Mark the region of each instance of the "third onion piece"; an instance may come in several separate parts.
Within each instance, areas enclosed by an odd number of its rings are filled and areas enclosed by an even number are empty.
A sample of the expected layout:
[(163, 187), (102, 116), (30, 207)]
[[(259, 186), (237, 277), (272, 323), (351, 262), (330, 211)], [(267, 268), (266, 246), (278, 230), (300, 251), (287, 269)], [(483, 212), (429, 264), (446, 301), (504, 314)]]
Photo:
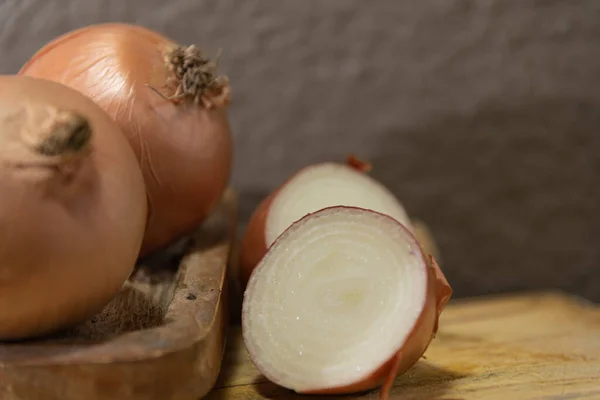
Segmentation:
[(346, 163), (326, 162), (307, 166), (296, 173), (270, 195), (254, 210), (242, 239), (240, 267), (240, 278), (242, 286), (245, 285), (256, 265), (276, 238), (295, 221), (310, 213), (327, 207), (340, 205), (361, 207), (386, 214), (394, 218), (412, 231), (412, 224), (403, 206), (389, 189), (369, 175), (370, 165), (350, 155)]
[(386, 399), (395, 376), (406, 371), (421, 358), (438, 330), (439, 317), (452, 293), (452, 289), (433, 258), (425, 254), (413, 234), (395, 219), (371, 210), (354, 207), (335, 206), (312, 213), (295, 222), (276, 239), (251, 275), (243, 298), (242, 316), (243, 338), (252, 361), (269, 380), (283, 387), (305, 394), (339, 394), (360, 392), (381, 387), (381, 397)]
[(216, 60), (210, 60), (198, 47), (180, 45), (158, 33), (140, 26), (118, 23), (108, 23), (89, 26), (68, 33), (50, 42), (37, 52), (22, 68), (19, 74), (52, 80), (74, 88), (92, 99), (114, 119), (126, 136), (140, 163), (147, 187), (150, 215), (141, 255), (160, 249), (195, 228), (215, 206), (228, 184), (232, 162), (233, 144), (226, 110), (230, 100), (230, 87), (227, 78), (216, 74)]

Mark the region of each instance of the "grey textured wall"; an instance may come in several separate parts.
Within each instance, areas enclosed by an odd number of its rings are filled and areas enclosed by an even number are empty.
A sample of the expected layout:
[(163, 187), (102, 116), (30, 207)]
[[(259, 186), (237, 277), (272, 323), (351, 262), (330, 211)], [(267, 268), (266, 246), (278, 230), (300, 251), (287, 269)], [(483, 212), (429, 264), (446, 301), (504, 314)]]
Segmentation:
[(242, 192), (245, 217), (265, 194), (300, 167), (321, 160), (340, 159), (352, 151), (375, 164), (374, 175), (389, 185), (405, 204), (410, 213), (427, 221), (441, 247), (444, 268), (458, 296), (527, 288), (560, 287), (600, 301), (600, 222), (598, 180), (600, 167), (600, 0), (476, 0), (365, 1), (149, 0), (0, 0), (0, 72), (13, 73), (42, 43), (72, 28), (103, 21), (133, 21), (161, 31), (183, 43), (195, 42), (208, 50), (225, 49), (221, 65), (234, 84), (234, 103), (230, 111), (237, 145), (235, 183)]

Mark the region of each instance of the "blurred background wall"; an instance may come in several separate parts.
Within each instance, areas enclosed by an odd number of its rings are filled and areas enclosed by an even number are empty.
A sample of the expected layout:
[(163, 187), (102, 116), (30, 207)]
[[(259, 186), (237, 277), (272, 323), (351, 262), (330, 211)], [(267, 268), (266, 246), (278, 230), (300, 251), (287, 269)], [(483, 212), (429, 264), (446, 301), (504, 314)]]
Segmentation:
[(327, 160), (342, 160), (347, 153), (355, 153), (375, 164), (373, 173), (400, 197), (410, 214), (428, 223), (442, 251), (442, 265), (458, 297), (503, 291), (557, 287), (600, 301), (600, 134), (600, 0), (487, 0), (353, 1), (281, 0), (0, 0), (0, 73), (14, 73), (43, 43), (69, 30), (92, 23), (111, 21), (135, 22), (160, 31), (183, 43), (195, 43), (212, 53), (223, 47), (222, 70), (232, 80), (234, 99), (230, 113), (236, 141), (236, 162), (233, 180), (241, 192), (245, 219), (264, 196), (293, 172), (310, 163)]

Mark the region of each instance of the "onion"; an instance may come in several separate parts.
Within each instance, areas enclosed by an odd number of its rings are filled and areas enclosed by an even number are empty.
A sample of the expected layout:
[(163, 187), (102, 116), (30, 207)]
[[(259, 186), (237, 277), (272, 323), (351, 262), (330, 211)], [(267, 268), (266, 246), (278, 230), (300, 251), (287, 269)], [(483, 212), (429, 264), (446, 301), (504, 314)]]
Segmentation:
[(41, 335), (74, 325), (97, 313), (115, 296), (134, 268), (145, 230), (147, 203), (142, 173), (133, 152), (117, 126), (97, 105), (81, 94), (60, 84), (28, 77), (0, 76), (0, 340), (19, 339)]
[(242, 287), (245, 285), (254, 268), (277, 237), (295, 221), (310, 213), (327, 207), (339, 205), (354, 206), (381, 212), (396, 219), (412, 231), (413, 228), (405, 210), (396, 197), (383, 185), (366, 173), (372, 168), (369, 164), (354, 157), (350, 156), (345, 164), (328, 162), (311, 165), (300, 170), (274, 191), (256, 208), (250, 219), (242, 240), (240, 264), (240, 276)]
[(112, 23), (93, 25), (70, 32), (47, 44), (22, 67), (20, 74), (53, 80), (74, 88), (92, 99), (116, 121), (132, 146), (143, 171), (149, 199), (149, 218), (141, 255), (163, 248), (195, 228), (215, 206), (228, 184), (232, 161), (232, 140), (226, 109), (230, 99), (230, 88), (227, 78), (215, 75), (216, 63), (212, 62), (195, 46), (182, 46), (159, 34), (143, 27), (125, 24)]
[(407, 370), (421, 358), (437, 332), (439, 317), (453, 291), (432, 256), (426, 257), (414, 236), (397, 220), (374, 211), (354, 207), (336, 206), (317, 211), (295, 222), (278, 237), (252, 273), (244, 295), (242, 313), (243, 338), (251, 359), (264, 376), (280, 386), (305, 394), (344, 394), (361, 392), (382, 386), (381, 397), (386, 398), (394, 378)]

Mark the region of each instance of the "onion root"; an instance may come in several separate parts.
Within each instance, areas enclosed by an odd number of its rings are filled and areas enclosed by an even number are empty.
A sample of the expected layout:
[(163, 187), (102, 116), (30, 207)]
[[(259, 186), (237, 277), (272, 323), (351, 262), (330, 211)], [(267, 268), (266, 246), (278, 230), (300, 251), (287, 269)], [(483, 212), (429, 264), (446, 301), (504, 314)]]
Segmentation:
[[(91, 142), (92, 130), (88, 119), (81, 115), (71, 111), (59, 110), (53, 107), (46, 107), (47, 114), (46, 120), (39, 124), (30, 123), (24, 126), (22, 134), (24, 138), (28, 139), (34, 150), (41, 155), (50, 156), (57, 156), (79, 152)], [(35, 114), (29, 109), (29, 114), (27, 121), (36, 122)]]
[(165, 55), (165, 62), (171, 74), (166, 83), (175, 87), (175, 94), (167, 96), (151, 85), (146, 85), (166, 100), (175, 102), (186, 98), (192, 100), (197, 105), (202, 105), (208, 109), (227, 107), (230, 103), (230, 88), (228, 78), (222, 75), (217, 76), (216, 72), (221, 53), (221, 49), (217, 54), (216, 59), (213, 63), (205, 56), (203, 52), (194, 45), (187, 46), (177, 46)]

